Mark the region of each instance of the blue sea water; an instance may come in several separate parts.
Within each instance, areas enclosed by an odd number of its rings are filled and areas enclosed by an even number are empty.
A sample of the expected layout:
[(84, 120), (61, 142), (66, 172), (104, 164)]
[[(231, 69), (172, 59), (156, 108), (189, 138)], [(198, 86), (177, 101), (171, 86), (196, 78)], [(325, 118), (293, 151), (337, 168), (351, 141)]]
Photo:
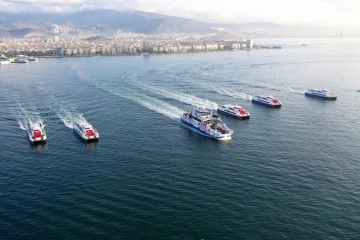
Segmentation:
[[(360, 39), (261, 39), (255, 43), (281, 45), (282, 49), (265, 49), (253, 51), (236, 51), (144, 56), (108, 56), (40, 59), (36, 63), (0, 65), (0, 239), (9, 239), (360, 239), (360, 92)], [(214, 108), (224, 103), (239, 104), (251, 112), (251, 119), (243, 121), (223, 116), (223, 120), (234, 132), (232, 141), (221, 142), (206, 138), (183, 127), (179, 122), (180, 114), (196, 105)], [(70, 122), (83, 117), (100, 131), (99, 143), (84, 144), (73, 132)], [(27, 123), (41, 120), (46, 126), (48, 141), (46, 145), (30, 146), (25, 130)], [(303, 92), (309, 88), (327, 88), (339, 95), (337, 101), (327, 101), (305, 97)], [(253, 95), (274, 95), (283, 103), (282, 109), (271, 109), (250, 103)]]

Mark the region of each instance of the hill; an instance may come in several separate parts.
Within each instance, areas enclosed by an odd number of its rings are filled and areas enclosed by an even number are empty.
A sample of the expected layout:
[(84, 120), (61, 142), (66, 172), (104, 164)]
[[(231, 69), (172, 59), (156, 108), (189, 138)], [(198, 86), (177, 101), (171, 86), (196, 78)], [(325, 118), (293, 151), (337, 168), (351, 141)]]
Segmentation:
[(301, 28), (287, 27), (269, 22), (233, 24), (215, 23), (207, 23), (184, 18), (169, 16), (161, 14), (137, 11), (120, 11), (105, 9), (97, 9), (65, 14), (47, 13), (26, 13), (16, 14), (4, 12), (0, 12), (0, 38), (7, 38), (12, 37), (19, 38), (31, 36), (52, 36), (56, 35), (81, 36), (86, 37), (96, 35), (110, 37), (119, 32), (132, 32), (146, 34), (188, 33), (215, 33), (219, 36), (226, 36), (227, 38), (244, 36), (250, 38), (259, 37), (302, 36), (327, 35), (335, 31), (323, 28)]

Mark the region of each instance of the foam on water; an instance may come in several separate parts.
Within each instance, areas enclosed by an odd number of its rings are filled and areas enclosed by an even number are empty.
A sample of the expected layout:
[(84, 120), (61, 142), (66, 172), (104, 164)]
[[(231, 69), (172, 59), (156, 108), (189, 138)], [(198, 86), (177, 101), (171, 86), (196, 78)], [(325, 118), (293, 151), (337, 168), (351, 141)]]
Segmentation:
[(273, 85), (259, 85), (259, 86), (264, 88), (267, 89), (283, 92), (287, 93), (291, 93), (304, 94), (304, 91), (288, 86), (287, 86), (283, 84), (275, 84)]
[(305, 94), (305, 91), (290, 87), (288, 87), (289, 92), (293, 93), (304, 94)]
[(253, 96), (249, 94), (235, 91), (236, 90), (222, 89), (216, 89), (218, 90), (213, 89), (213, 91), (217, 91), (215, 92), (232, 97), (244, 100), (249, 100), (250, 102)]
[(57, 116), (61, 119), (65, 126), (71, 129), (73, 129), (73, 123), (77, 121), (83, 122), (87, 122), (86, 120), (81, 113), (73, 112), (69, 110), (65, 109), (61, 109), (58, 113), (57, 111)]
[(132, 89), (123, 86), (118, 85), (118, 82), (114, 82), (105, 84), (102, 82), (94, 81), (90, 84), (113, 95), (119, 97), (124, 98), (131, 101), (136, 103), (148, 109), (156, 112), (175, 120), (179, 119), (182, 113), (186, 112), (185, 111), (161, 100), (138, 92)]
[(275, 83), (271, 85), (261, 84), (252, 84), (244, 83), (247, 85), (251, 87), (267, 89), (282, 92), (289, 93), (304, 94), (304, 91), (291, 87), (281, 83)]
[(253, 96), (249, 94), (237, 91), (232, 89), (220, 87), (214, 87), (209, 84), (206, 84), (198, 83), (199, 86), (210, 91), (211, 91), (224, 95), (239, 99), (252, 101), (251, 100)]
[(135, 86), (159, 95), (179, 101), (193, 106), (202, 107), (212, 109), (216, 109), (218, 108), (218, 104), (209, 100), (200, 98), (196, 96), (187, 94), (177, 91), (172, 91), (163, 89), (156, 87), (157, 88), (144, 84), (143, 84), (131, 82), (130, 84), (131, 84)]
[(23, 107), (20, 104), (19, 108), (19, 112), (17, 117), (17, 121), (21, 130), (27, 130), (29, 125), (36, 123), (41, 123), (43, 126), (43, 120), (39, 114), (36, 110), (36, 108), (34, 111)]
[(166, 116), (172, 119), (179, 119), (181, 115), (184, 111), (172, 105), (153, 97), (148, 96), (143, 94), (141, 94), (131, 89), (123, 87), (119, 88), (112, 88), (101, 86), (97, 86), (97, 87), (114, 95), (120, 97), (124, 98), (139, 104), (153, 111), (157, 112)]

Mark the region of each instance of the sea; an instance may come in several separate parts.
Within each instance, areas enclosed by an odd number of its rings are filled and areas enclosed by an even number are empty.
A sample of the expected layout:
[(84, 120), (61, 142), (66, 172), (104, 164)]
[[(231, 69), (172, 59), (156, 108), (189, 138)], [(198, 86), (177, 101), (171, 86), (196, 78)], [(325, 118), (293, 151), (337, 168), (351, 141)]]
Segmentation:
[[(360, 239), (360, 38), (285, 38), (281, 39), (254, 39), (255, 44), (281, 47), (281, 49), (268, 49), (137, 56), (109, 56), (44, 58), (25, 64), (0, 65), (0, 239), (173, 239), (196, 240), (225, 239)], [(248, 110), (252, 117), (247, 121), (220, 115), (222, 119), (234, 132), (230, 141), (218, 141), (205, 137), (182, 126), (179, 120), (182, 113), (200, 107), (215, 109), (222, 104), (237, 104)], [(86, 120), (100, 132), (100, 142), (86, 144), (73, 132), (72, 123), (79, 119)], [(26, 129), (31, 122), (43, 122), (48, 138), (47, 144), (32, 146), (28, 140)], [(251, 98), (256, 95), (272, 95), (282, 102), (282, 109), (273, 109), (251, 103)], [(333, 101), (306, 97), (303, 92), (309, 88), (328, 89), (338, 95), (338, 99)]]

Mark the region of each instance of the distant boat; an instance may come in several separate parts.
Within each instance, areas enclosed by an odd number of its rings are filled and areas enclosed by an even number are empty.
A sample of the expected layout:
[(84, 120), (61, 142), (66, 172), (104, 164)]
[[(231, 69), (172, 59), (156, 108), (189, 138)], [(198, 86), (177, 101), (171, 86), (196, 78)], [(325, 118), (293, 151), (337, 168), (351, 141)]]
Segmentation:
[(30, 61), (37, 61), (37, 58), (33, 57), (28, 57), (27, 60)]
[(19, 59), (15, 59), (14, 62), (15, 63), (28, 63), (29, 61), (27, 59), (23, 58), (17, 58)]
[(0, 65), (4, 65), (12, 63), (8, 60), (0, 60)]
[(280, 108), (282, 104), (281, 103), (279, 100), (272, 96), (255, 96), (252, 98), (252, 102), (258, 104), (263, 105), (274, 108)]
[(360, 92), (360, 90), (357, 90), (357, 92)]
[(83, 141), (87, 142), (94, 141), (98, 141), (99, 139), (99, 134), (97, 130), (90, 124), (86, 121), (78, 121), (73, 124), (73, 128), (75, 132)]
[(0, 58), (0, 65), (10, 64), (11, 63), (10, 59), (6, 58), (8, 57), (2, 56)]
[(250, 118), (250, 113), (248, 112), (243, 108), (241, 106), (229, 104), (225, 104), (220, 106), (217, 111), (220, 113), (224, 114), (240, 119), (246, 119)]
[(44, 128), (43, 124), (39, 123), (29, 124), (27, 131), (29, 140), (32, 144), (41, 143), (46, 143), (47, 139), (46, 133)]
[(306, 91), (305, 92), (305, 96), (320, 98), (324, 99), (333, 100), (337, 99), (337, 95), (334, 93), (333, 93), (326, 89), (321, 90), (315, 89), (310, 89)]

